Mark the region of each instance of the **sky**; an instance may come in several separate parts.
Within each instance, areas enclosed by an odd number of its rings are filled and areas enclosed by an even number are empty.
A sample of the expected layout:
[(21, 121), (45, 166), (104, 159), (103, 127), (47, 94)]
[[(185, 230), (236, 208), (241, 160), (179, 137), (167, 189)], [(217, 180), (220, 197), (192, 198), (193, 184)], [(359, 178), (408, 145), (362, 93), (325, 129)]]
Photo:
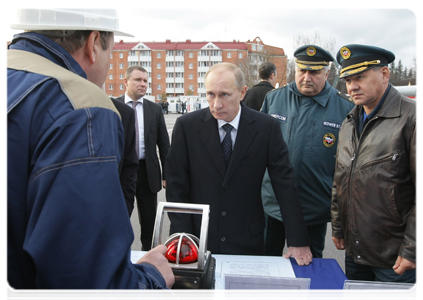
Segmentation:
[[(120, 29), (133, 34), (135, 38), (121, 37), (115, 37), (116, 41), (123, 40), (127, 42), (141, 41), (145, 42), (170, 40), (175, 41), (184, 41), (188, 39), (192, 41), (243, 41), (252, 40), (258, 36), (267, 45), (283, 48), (289, 59), (293, 57), (294, 49), (294, 37), (299, 35), (312, 36), (317, 32), (322, 41), (334, 39), (336, 43), (333, 55), (343, 46), (350, 44), (364, 44), (376, 46), (392, 51), (396, 56), (396, 64), (400, 58), (404, 66), (412, 66), (414, 57), (420, 56), (420, 37), (421, 33), (420, 8), (307, 8), (273, 7), (269, 5), (259, 5), (255, 1), (257, 7), (252, 8), (248, 5), (241, 5), (241, 7), (224, 9), (218, 5), (208, 8), (170, 8), (166, 7), (156, 8), (117, 8), (120, 19)], [(8, 29), (8, 23), (12, 21), (13, 11), (5, 8), (4, 29), (3, 34), (5, 41), (12, 39), (13, 34), (19, 32)]]

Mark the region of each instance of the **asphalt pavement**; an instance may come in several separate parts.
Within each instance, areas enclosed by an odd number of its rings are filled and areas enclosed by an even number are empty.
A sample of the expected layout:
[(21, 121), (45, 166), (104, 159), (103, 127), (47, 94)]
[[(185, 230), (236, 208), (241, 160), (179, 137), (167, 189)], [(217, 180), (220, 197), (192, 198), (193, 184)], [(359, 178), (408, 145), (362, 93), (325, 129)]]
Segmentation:
[[(345, 271), (345, 262), (344, 264), (345, 251), (337, 250), (332, 241), (331, 234), (331, 227), (329, 222), (326, 237), (325, 245), (325, 249), (323, 253), (323, 258), (332, 258), (336, 259), (341, 268)], [(141, 250), (140, 233), (140, 227), (138, 219), (138, 213), (135, 204), (135, 208), (132, 214), (131, 219), (131, 223), (133, 227), (135, 239), (131, 247), (132, 250)], [(177, 118), (182, 114), (170, 113), (165, 116), (165, 120), (169, 135), (171, 139), (173, 127), (175, 123)], [(164, 239), (165, 239), (164, 233), (169, 232), (169, 225), (170, 223), (166, 214), (165, 217), (162, 230)], [(165, 191), (163, 188), (158, 194), (158, 202), (165, 202)]]

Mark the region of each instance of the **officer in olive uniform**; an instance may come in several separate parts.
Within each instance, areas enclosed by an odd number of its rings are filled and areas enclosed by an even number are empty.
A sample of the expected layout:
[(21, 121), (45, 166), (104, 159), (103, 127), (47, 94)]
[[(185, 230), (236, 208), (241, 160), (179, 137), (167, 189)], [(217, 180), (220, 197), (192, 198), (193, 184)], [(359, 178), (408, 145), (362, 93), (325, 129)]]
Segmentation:
[[(278, 119), (282, 130), (284, 141), (288, 145), (290, 161), (294, 169), (296, 183), (299, 193), (311, 243), (310, 248), (314, 258), (321, 258), (325, 243), (327, 223), (331, 221), (330, 206), (337, 143), (339, 129), (343, 121), (354, 105), (351, 100), (329, 85), (327, 79), (329, 74), (330, 64), (334, 59), (330, 53), (316, 45), (307, 45), (299, 48), (294, 52), (296, 63), (295, 81), (285, 86), (267, 93), (261, 111)], [(280, 210), (273, 191), (269, 176), (266, 172), (263, 182), (262, 191), (262, 199), (267, 221), (265, 232), (266, 244), (266, 255), (281, 255), (284, 247), (285, 239), (285, 231)]]

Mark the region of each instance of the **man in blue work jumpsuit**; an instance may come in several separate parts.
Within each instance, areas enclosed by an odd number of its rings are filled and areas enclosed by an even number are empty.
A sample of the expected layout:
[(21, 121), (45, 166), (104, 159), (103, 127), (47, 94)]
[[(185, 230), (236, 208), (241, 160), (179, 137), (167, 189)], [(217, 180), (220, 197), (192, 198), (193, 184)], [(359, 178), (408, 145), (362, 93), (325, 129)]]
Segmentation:
[[(330, 53), (316, 45), (305, 45), (295, 50), (296, 65), (295, 81), (285, 86), (267, 93), (261, 111), (279, 119), (284, 139), (289, 149), (289, 157), (294, 170), (295, 180), (300, 196), (303, 211), (311, 243), (310, 248), (314, 258), (321, 258), (325, 243), (327, 223), (331, 221), (330, 209), (331, 201), (331, 190), (333, 179), (338, 133), (342, 122), (354, 105), (351, 100), (329, 85), (327, 81), (330, 67), (330, 62), (334, 60)], [(266, 173), (263, 181), (262, 192), (262, 199), (267, 222), (265, 231), (266, 245), (266, 255), (281, 256), (283, 251), (285, 240), (285, 231), (279, 207), (276, 200), (268, 174)]]

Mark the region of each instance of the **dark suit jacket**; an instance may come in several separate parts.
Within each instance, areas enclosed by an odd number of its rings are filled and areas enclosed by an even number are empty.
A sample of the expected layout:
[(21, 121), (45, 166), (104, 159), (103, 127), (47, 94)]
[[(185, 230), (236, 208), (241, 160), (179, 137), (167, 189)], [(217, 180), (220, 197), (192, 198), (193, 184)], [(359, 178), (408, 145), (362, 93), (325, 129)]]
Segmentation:
[(260, 111), (266, 94), (275, 88), (272, 85), (269, 81), (260, 81), (260, 82), (249, 89), (248, 89), (243, 101), (247, 106), (255, 110)]
[(135, 145), (136, 141), (135, 130), (135, 114), (134, 110), (122, 102), (112, 98), (111, 99), (120, 114), (124, 130), (124, 147), (121, 159), (118, 168), (120, 176), (120, 180), (123, 193), (127, 207), (129, 215), (131, 215), (134, 207), (134, 198), (136, 186), (137, 176), (138, 160)]
[[(164, 173), (165, 164), (170, 142), (161, 106), (144, 98), (143, 105), (144, 135), (145, 147), (145, 157), (148, 180), (151, 192), (156, 193), (160, 191), (162, 187), (162, 179), (165, 180)], [(159, 160), (157, 154), (157, 146), (158, 146), (161, 165), (163, 170), (163, 175), (160, 167)], [(117, 98), (117, 100), (124, 102), (124, 96)]]
[[(288, 246), (308, 246), (308, 237), (297, 190), (295, 186), (293, 170), (288, 158), (288, 149), (282, 137), (279, 121), (268, 115), (252, 110), (242, 104), (242, 108), (238, 131), (230, 163), (227, 171), (222, 153), (216, 120), (210, 112), (209, 108), (199, 110), (178, 118), (173, 129), (172, 142), (169, 152), (166, 168), (167, 187), (166, 194), (168, 202), (180, 202), (204, 204), (210, 204), (210, 212), (208, 242), (208, 249), (214, 254), (264, 255), (264, 232), (265, 222), (261, 196), (262, 181), (266, 168), (268, 168), (281, 210), (287, 232)], [(201, 215), (179, 214), (169, 213), (171, 224), (171, 232), (188, 232), (200, 237)]]

